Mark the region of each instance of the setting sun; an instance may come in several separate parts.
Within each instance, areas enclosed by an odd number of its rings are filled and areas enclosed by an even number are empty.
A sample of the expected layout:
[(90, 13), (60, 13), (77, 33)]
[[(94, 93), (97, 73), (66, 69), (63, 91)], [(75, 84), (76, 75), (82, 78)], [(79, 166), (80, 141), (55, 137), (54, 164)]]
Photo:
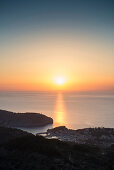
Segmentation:
[(61, 85), (63, 85), (65, 83), (65, 79), (62, 77), (58, 77), (55, 79), (56, 83), (56, 84)]

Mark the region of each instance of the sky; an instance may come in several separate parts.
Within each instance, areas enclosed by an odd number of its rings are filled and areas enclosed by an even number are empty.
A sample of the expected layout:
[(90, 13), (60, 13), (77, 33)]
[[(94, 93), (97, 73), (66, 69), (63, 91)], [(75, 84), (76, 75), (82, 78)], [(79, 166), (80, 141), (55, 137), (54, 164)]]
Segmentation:
[[(114, 90), (114, 0), (9, 0), (0, 0), (0, 90), (65, 90), (69, 91), (76, 90), (74, 91), (97, 90)], [(62, 79), (62, 84), (56, 81)]]

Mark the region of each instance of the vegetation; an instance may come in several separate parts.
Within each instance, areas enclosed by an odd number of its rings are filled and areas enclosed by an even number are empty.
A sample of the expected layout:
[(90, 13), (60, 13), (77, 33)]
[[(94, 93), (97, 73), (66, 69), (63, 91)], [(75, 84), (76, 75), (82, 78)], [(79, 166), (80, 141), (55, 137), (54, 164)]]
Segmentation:
[[(5, 128), (5, 131), (8, 130), (8, 133), (11, 129), (11, 133), (15, 133), (19, 132), (20, 136), (14, 136), (10, 139), (5, 142), (1, 143), (0, 148), (0, 169), (5, 170), (59, 170), (110, 170), (114, 168), (114, 148), (113, 144), (111, 147), (104, 149), (106, 148), (101, 148), (90, 145), (70, 143), (60, 141), (56, 139), (45, 139), (44, 137), (40, 136), (35, 136), (31, 134), (27, 133), (20, 134), (22, 133), (22, 131), (14, 129)], [(0, 139), (4, 137), (3, 133), (0, 133)]]

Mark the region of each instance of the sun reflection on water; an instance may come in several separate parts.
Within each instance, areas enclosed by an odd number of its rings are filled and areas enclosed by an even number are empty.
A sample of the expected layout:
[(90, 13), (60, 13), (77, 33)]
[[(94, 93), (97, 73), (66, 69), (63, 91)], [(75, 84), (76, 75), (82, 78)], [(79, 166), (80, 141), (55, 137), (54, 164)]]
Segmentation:
[(55, 123), (54, 121), (54, 126), (62, 126), (66, 124), (66, 110), (64, 101), (63, 96), (63, 94), (62, 93), (58, 93), (57, 95), (56, 104), (54, 117)]

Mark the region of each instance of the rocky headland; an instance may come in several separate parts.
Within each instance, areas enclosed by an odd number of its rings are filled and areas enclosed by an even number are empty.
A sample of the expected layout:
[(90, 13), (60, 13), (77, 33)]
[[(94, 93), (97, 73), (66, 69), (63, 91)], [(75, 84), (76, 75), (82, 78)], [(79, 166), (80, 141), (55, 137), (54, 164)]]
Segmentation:
[(53, 124), (53, 119), (42, 114), (38, 113), (16, 113), (4, 110), (0, 110), (0, 126), (11, 127), (35, 127), (44, 126), (49, 124)]

